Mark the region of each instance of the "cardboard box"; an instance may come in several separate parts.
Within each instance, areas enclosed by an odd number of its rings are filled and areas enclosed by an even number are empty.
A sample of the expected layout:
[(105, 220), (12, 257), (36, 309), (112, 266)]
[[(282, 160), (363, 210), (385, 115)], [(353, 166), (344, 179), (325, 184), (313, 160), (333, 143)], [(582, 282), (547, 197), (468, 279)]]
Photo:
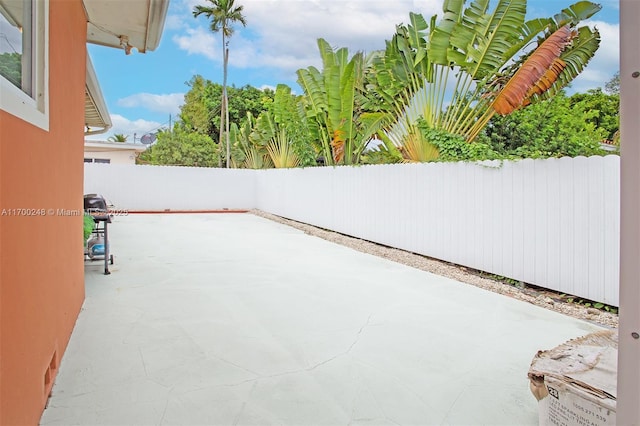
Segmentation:
[(617, 331), (605, 331), (588, 335), (565, 343), (551, 350), (538, 352), (533, 360), (528, 374), (532, 392), (539, 402), (539, 425), (574, 426), (610, 426), (616, 424), (617, 349)]

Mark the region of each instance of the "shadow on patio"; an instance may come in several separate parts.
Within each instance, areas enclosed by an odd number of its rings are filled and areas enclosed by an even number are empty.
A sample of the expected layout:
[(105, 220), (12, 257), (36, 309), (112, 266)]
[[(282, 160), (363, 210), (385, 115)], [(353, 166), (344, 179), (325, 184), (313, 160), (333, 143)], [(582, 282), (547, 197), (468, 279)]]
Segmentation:
[(226, 424), (328, 424), (332, 425), (379, 424), (538, 424), (537, 402), (530, 392), (526, 371), (537, 350), (551, 348), (572, 338), (601, 329), (597, 326), (480, 289), (336, 245), (251, 214), (174, 214), (117, 216), (109, 229), (115, 261), (111, 276), (102, 275), (101, 261), (86, 264), (86, 298), (41, 424), (150, 424)]

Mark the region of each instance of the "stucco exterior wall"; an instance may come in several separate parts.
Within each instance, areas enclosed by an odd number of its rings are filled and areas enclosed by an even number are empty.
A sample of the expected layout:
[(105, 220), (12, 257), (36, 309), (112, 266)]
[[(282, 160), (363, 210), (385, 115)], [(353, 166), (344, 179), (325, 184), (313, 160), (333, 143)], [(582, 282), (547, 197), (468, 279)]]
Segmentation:
[[(36, 127), (0, 110), (0, 212), (0, 276), (0, 425), (37, 425), (84, 298), (82, 216), (62, 216), (57, 209), (82, 210), (83, 172), (83, 152), (84, 86), (86, 71), (86, 20), (81, 0), (49, 1), (49, 101), (50, 111), (49, 132)], [(14, 213), (21, 209), (45, 209), (45, 215), (25, 216)]]

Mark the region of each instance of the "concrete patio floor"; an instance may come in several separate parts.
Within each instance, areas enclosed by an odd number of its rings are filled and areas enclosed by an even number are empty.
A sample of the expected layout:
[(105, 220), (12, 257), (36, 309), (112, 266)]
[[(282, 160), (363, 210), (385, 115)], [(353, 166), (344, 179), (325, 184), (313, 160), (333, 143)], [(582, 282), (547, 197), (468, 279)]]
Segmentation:
[(529, 390), (527, 370), (538, 349), (550, 349), (565, 341), (600, 329), (596, 326), (513, 299), (346, 248), (250, 214), (166, 214), (117, 217), (109, 229), (116, 262), (109, 276), (102, 275), (102, 262), (86, 264), (86, 298), (41, 423), (45, 425), (425, 425), (434, 424), (537, 425), (537, 403)]

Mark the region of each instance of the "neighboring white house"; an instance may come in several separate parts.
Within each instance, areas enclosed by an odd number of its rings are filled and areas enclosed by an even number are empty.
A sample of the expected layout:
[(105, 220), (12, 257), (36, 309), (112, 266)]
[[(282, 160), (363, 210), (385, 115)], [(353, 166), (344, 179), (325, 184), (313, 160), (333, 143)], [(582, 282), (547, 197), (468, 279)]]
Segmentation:
[(145, 151), (147, 145), (132, 143), (103, 141), (85, 140), (84, 147), (84, 163), (91, 163), (135, 164), (135, 160), (139, 153)]

